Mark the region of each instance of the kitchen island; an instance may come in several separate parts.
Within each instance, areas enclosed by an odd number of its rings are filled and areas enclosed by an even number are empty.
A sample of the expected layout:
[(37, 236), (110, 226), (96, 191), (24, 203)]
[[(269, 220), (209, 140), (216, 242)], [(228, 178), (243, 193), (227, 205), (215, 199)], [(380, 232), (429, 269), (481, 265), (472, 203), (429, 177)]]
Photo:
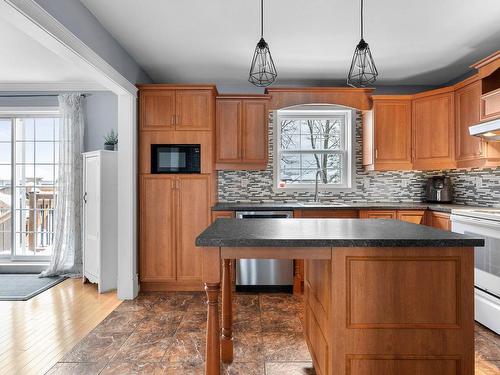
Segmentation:
[[(233, 361), (231, 259), (305, 259), (305, 312), (304, 331), (317, 374), (322, 375), (412, 375), (421, 374), (458, 375), (474, 375), (473, 247), (483, 245), (483, 239), (471, 237), (395, 220), (323, 219), (274, 219), (258, 220), (218, 219), (197, 238), (196, 245), (201, 247), (203, 263), (203, 279), (208, 301), (206, 360), (206, 375), (219, 374), (221, 360), (226, 363)], [(222, 281), (222, 328), (219, 324), (219, 294)]]

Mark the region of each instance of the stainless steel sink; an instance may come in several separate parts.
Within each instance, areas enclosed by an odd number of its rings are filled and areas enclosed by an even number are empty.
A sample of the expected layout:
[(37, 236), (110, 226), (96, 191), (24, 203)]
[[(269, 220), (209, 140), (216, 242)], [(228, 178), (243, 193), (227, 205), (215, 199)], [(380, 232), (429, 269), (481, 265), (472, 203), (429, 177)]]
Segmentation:
[(346, 207), (347, 205), (343, 203), (333, 202), (317, 202), (311, 201), (313, 202), (299, 202), (300, 207), (301, 206), (308, 207)]

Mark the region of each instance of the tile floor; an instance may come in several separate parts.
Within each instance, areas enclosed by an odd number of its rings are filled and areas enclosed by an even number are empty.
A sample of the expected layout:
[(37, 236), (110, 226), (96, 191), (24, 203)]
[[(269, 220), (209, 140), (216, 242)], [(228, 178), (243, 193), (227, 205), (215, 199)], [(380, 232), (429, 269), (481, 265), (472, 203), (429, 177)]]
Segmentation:
[[(203, 374), (205, 319), (204, 295), (200, 293), (151, 293), (140, 295), (135, 301), (125, 301), (47, 373), (53, 375), (79, 374), (92, 375), (128, 374), (161, 375), (194, 375)], [(302, 316), (301, 299), (288, 295), (239, 295), (235, 296), (234, 311), (235, 315), (234, 328), (235, 333), (234, 357), (237, 362), (224, 367), (224, 375), (314, 375), (310, 356), (302, 334), (301, 320)], [(476, 325), (476, 375), (500, 375), (500, 337), (480, 325)]]

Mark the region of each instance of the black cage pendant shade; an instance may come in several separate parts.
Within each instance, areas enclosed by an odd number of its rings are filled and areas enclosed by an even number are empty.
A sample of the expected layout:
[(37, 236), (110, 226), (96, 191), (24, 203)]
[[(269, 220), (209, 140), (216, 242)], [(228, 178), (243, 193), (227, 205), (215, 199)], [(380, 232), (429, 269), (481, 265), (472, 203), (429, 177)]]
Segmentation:
[(250, 69), (249, 78), (249, 82), (258, 87), (266, 87), (274, 83), (277, 77), (277, 71), (270, 51), (269, 46), (263, 37), (263, 0), (261, 0), (261, 37), (256, 46)]
[(363, 37), (363, 0), (361, 0), (361, 39), (356, 47), (350, 68), (347, 80), (347, 84), (353, 87), (366, 87), (371, 85), (376, 81), (378, 74), (368, 43), (366, 43)]

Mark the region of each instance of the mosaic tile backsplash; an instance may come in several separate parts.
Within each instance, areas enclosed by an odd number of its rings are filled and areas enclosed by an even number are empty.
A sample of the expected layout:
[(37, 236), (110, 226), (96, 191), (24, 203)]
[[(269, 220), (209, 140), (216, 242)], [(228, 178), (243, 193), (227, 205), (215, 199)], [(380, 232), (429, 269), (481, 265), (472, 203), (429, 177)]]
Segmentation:
[[(442, 171), (389, 171), (385, 172), (365, 171), (362, 166), (362, 131), (361, 116), (358, 112), (356, 127), (356, 159), (355, 190), (341, 193), (320, 191), (320, 197), (326, 201), (339, 201), (347, 203), (382, 202), (423, 202), (426, 179), (434, 175), (446, 175), (451, 178), (454, 189), (454, 203), (485, 206), (500, 206), (500, 168), (488, 169), (462, 169)], [(218, 171), (218, 198), (220, 202), (289, 202), (313, 199), (314, 194), (310, 192), (273, 192), (273, 124), (271, 112), (269, 124), (269, 162), (266, 170), (260, 171)]]

